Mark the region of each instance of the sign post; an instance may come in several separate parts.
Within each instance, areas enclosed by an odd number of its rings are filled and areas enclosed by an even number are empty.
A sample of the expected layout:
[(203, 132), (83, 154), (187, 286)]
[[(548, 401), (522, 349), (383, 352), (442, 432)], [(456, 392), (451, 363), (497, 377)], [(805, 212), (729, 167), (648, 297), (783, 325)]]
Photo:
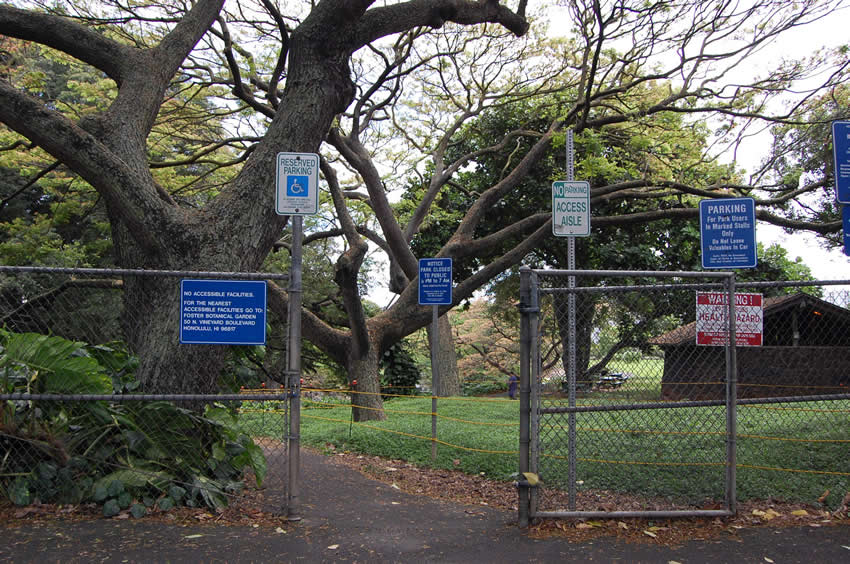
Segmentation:
[(436, 461), (437, 451), (437, 392), (439, 384), (438, 355), (437, 357), (439, 338), (439, 305), (452, 305), (452, 295), (453, 263), (451, 258), (427, 258), (419, 260), (418, 286), (419, 300), (419, 305), (432, 305), (432, 317), (430, 353), (432, 372), (432, 424), (431, 453), (432, 461)]
[(757, 264), (757, 249), (755, 231), (755, 206), (753, 198), (729, 198), (727, 199), (708, 199), (699, 201), (701, 243), (702, 253), (702, 266), (706, 269), (756, 268)]
[[(568, 270), (575, 271), (575, 236), (590, 236), (590, 184), (585, 181), (575, 181), (575, 163), (574, 133), (572, 129), (567, 129), (565, 142), (567, 180), (554, 182), (552, 188), (552, 217), (553, 235), (558, 236), (566, 236), (568, 244)], [(576, 300), (576, 294), (571, 291), (568, 295), (568, 391), (568, 406), (573, 409), (576, 405)], [(568, 452), (569, 456), (568, 467), (568, 507), (573, 512), (576, 507), (576, 415), (572, 410), (568, 416)], [(571, 273), (568, 277), (568, 288), (572, 291), (576, 286), (576, 278)]]
[(299, 520), (300, 472), (300, 405), (301, 341), (302, 269), (303, 216), (318, 214), (318, 185), (320, 158), (316, 153), (303, 153), (281, 152), (276, 156), (275, 187), (275, 210), (277, 214), (291, 216), (292, 231), (291, 264), (290, 272), (288, 321), (289, 331), (286, 377), (287, 387), (290, 391), (290, 423), (288, 469), (289, 467), (287, 514), (288, 520)]
[(834, 121), (832, 125), (834, 168), (836, 199), (840, 204), (850, 204), (850, 121)]

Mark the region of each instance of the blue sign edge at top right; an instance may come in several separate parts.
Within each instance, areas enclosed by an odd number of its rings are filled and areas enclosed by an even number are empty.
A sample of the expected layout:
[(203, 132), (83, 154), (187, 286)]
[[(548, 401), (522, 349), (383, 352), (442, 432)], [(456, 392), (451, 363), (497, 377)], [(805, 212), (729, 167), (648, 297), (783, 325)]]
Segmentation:
[[(846, 204), (850, 204), (850, 176), (842, 181), (839, 172), (841, 163), (850, 165), (850, 154), (847, 153), (850, 148), (850, 141), (847, 137), (850, 133), (850, 121), (834, 121), (831, 128), (833, 147), (833, 171), (835, 187), (835, 195), (837, 203)], [(843, 150), (844, 157), (843, 160), (839, 161), (839, 144)], [(837, 134), (840, 128), (844, 129), (845, 134), (843, 137)], [(839, 143), (840, 138), (843, 142)]]

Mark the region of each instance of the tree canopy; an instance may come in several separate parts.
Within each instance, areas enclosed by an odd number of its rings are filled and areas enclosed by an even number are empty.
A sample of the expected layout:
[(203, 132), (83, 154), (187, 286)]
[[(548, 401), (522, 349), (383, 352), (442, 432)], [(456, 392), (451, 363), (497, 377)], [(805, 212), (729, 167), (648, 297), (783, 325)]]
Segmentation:
[[(821, 52), (796, 60), (779, 61), (744, 82), (732, 77), (732, 70), (785, 33), (831, 15), (841, 3), (834, 0), (756, 0), (745, 5), (691, 0), (651, 3), (640, 0), (568, 1), (568, 36), (554, 41), (546, 36), (540, 16), (550, 4), (488, 0), (324, 1), (222, 0), (127, 2), (115, 0), (22, 1), (0, 5), (0, 30), (7, 50), (0, 90), (0, 120), (9, 128), (4, 143), (36, 146), (44, 163), (20, 180), (21, 187), (52, 166), (92, 187), (109, 221), (115, 261), (119, 266), (201, 270), (257, 270), (276, 246), (289, 219), (274, 212), (274, 157), (279, 151), (320, 152), (331, 215), (319, 217), (310, 244), (334, 237), (334, 278), (345, 319), (342, 324), (306, 310), (302, 334), (346, 368), (360, 391), (377, 394), (379, 359), (391, 345), (430, 321), (430, 311), (416, 304), (417, 255), (410, 242), (426, 228), (448, 218), (452, 223), (428, 253), (477, 263), (455, 282), (454, 301), (459, 303), (543, 244), (551, 232), (549, 213), (518, 198), (520, 185), (559, 149), (566, 127), (598, 145), (607, 165), (593, 171), (592, 202), (602, 210), (592, 220), (597, 229), (654, 229), (654, 223), (696, 219), (695, 199), (748, 195), (756, 198), (758, 218), (786, 227), (831, 235), (841, 226), (834, 218), (782, 213), (789, 205), (822, 186), (824, 179), (780, 184), (765, 176), (746, 183), (738, 174), (691, 174), (713, 158), (712, 144), (740, 142), (750, 127), (767, 123), (797, 131), (825, 118), (809, 109), (838, 90), (846, 78), (846, 54)], [(139, 377), (146, 391), (208, 391), (225, 354), (219, 347), (177, 345), (177, 299), (163, 281), (132, 279), (124, 287), (125, 304), (148, 311), (144, 324), (125, 323), (129, 346), (141, 356)], [(400, 296), (391, 307), (370, 317), (363, 305), (361, 272), (371, 243), (387, 255), (392, 266), (391, 285)], [(50, 95), (53, 72), (16, 74), (16, 49), (42, 54), (90, 78), (61, 86), (80, 98), (68, 104)], [(535, 109), (535, 120), (521, 120), (497, 136), (476, 135), (476, 128), (505, 108), (523, 104)], [(707, 128), (704, 147), (678, 147), (675, 130), (664, 140), (665, 119), (686, 131)], [(380, 417), (380, 395), (357, 394), (357, 418)], [(449, 218), (439, 206), (453, 185), (466, 191), (466, 203)], [(491, 157), (489, 181), (468, 187), (464, 175)], [(618, 172), (612, 150), (644, 157), (645, 169), (632, 157), (628, 168)], [(283, 289), (271, 286), (269, 306), (284, 313), (288, 299)], [(392, 194), (415, 185), (404, 210)], [(514, 214), (502, 226), (491, 221), (507, 210)], [(778, 104), (793, 89), (793, 104)]]

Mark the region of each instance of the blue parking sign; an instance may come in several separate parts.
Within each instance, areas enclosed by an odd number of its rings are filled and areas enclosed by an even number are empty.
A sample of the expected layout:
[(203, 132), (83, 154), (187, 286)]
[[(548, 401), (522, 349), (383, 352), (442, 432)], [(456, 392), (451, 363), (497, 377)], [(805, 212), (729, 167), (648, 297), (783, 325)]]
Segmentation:
[(728, 198), (726, 199), (706, 199), (699, 202), (702, 261), (703, 269), (714, 269), (756, 268), (757, 264), (757, 248), (755, 232), (756, 225), (754, 200), (750, 198)]

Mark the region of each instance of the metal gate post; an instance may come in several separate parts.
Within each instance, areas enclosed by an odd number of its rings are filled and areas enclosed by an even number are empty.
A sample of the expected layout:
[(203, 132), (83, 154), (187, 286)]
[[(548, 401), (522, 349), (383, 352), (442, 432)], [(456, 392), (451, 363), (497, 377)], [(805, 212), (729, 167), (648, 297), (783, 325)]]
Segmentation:
[(530, 471), (530, 438), (531, 412), (530, 389), (532, 354), (531, 316), (532, 312), (531, 293), (531, 270), (527, 265), (520, 268), (520, 297), (519, 310), (521, 315), (520, 328), (520, 380), (519, 384), (520, 392), (520, 420), (518, 494), (518, 515), (519, 526), (523, 528), (529, 526), (530, 501), (528, 484), (524, 474)]

